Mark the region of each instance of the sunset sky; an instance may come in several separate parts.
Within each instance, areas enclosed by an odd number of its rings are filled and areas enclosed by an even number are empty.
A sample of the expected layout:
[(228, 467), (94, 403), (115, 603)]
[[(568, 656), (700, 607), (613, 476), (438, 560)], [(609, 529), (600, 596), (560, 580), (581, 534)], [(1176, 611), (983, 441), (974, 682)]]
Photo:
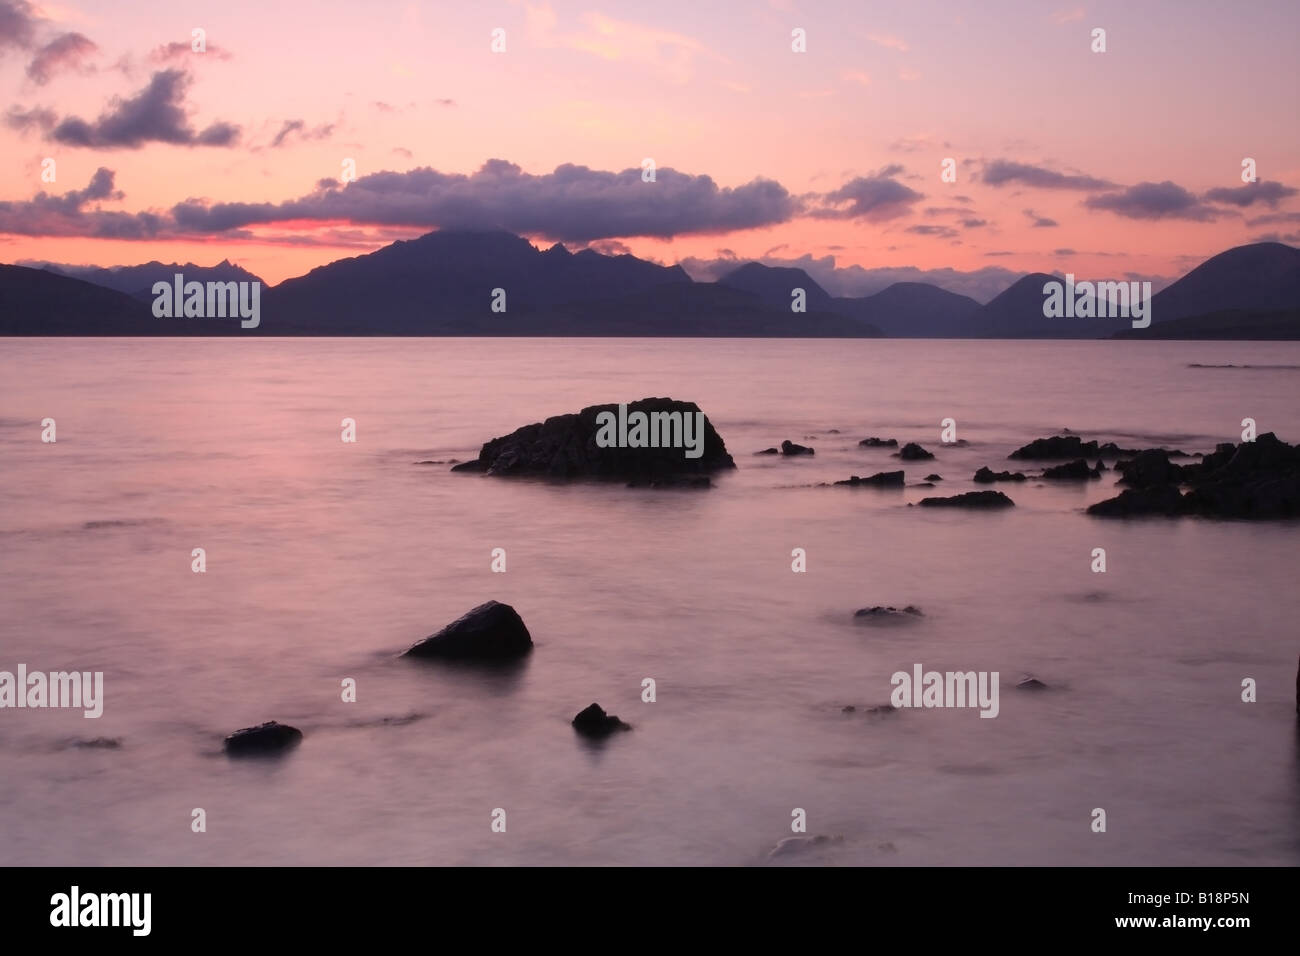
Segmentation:
[[(835, 292), (853, 294), (868, 270), (909, 268), (976, 274), (931, 280), (984, 300), (1006, 284), (1002, 270), (1170, 277), (1233, 245), (1266, 238), (1300, 245), (1300, 5), (1295, 2), (807, 2), (600, 4), (597, 0), (482, 3), (320, 0), (312, 3), (0, 0), (0, 77), (7, 103), (0, 138), (7, 174), (0, 183), (0, 260), (110, 265), (149, 261), (236, 262), (272, 282), (439, 227), (505, 228), (546, 244), (631, 252), (710, 277), (730, 258), (819, 266), (814, 275)], [(1242, 183), (1242, 160), (1255, 159), (1259, 183)], [(641, 162), (649, 156), (657, 166), (656, 183), (642, 182)], [(1105, 29), (1106, 53), (1091, 52), (1093, 29)], [(955, 159), (957, 182), (941, 181), (941, 162)], [(206, 31), (206, 53), (191, 50), (194, 27)], [(794, 29), (806, 30), (806, 53), (791, 50)], [(355, 159), (356, 182), (341, 183), (345, 159)], [(490, 50), (495, 28), (505, 30), (505, 53)], [(41, 182), (45, 159), (54, 159), (55, 182)]]

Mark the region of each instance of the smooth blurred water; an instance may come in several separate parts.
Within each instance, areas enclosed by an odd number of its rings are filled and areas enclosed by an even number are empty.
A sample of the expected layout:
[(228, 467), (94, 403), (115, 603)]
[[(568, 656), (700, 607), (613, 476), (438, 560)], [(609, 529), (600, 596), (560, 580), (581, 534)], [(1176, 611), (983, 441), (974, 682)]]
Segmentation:
[[(844, 838), (789, 862), (844, 864), (1295, 864), (1300, 858), (1300, 758), (1293, 684), (1298, 656), (1297, 524), (1091, 519), (1081, 509), (1114, 493), (1112, 475), (1085, 485), (1001, 485), (1018, 507), (999, 513), (908, 509), (924, 495), (964, 492), (979, 465), (1016, 470), (1009, 451), (1064, 426), (1091, 438), (1202, 451), (1239, 438), (1244, 416), (1291, 442), (1300, 437), (1300, 344), (1243, 343), (699, 340), (3, 340), (0, 350), (0, 669), (103, 670), (107, 696), (101, 720), (66, 711), (0, 710), (0, 864), (755, 864), (790, 831), (791, 809), (806, 809), (810, 833)], [(653, 395), (697, 401), (740, 465), (708, 491), (665, 491), (485, 478), (415, 461), (473, 457), (482, 441), (553, 414)], [(538, 645), (521, 669), (494, 675), (397, 659), (400, 650), (490, 597), (515, 605)], [(889, 701), (891, 673), (912, 668), (1001, 672), (1001, 714), (991, 721), (970, 710), (863, 711)], [(909, 485), (933, 471), (945, 476), (938, 491), (825, 488), (815, 484), (899, 467), (887, 450), (856, 446), (868, 434), (922, 442), (938, 459), (904, 465)], [(219, 752), (223, 734), (271, 718), (301, 727), (304, 744), (280, 761), (231, 761)], [(593, 699), (636, 726), (600, 747), (580, 742), (567, 722)], [(926, 612), (912, 627), (855, 627), (856, 607), (914, 603)], [(817, 448), (811, 460), (751, 456), (786, 437)], [(967, 447), (940, 445), (940, 421), (950, 416)], [(1053, 686), (1047, 694), (1013, 689), (1026, 673)], [(118, 750), (71, 746), (92, 737), (120, 738)], [(506, 548), (508, 573), (490, 573), (490, 552)], [(792, 548), (807, 549), (808, 573), (791, 573)], [(1108, 573), (1091, 573), (1092, 548), (1107, 549)], [(39, 441), (44, 417), (57, 419), (57, 444)], [(1108, 833), (1090, 832), (1094, 807), (1108, 811)], [(342, 418), (357, 420), (358, 443), (340, 441)], [(357, 679), (358, 702), (341, 702), (342, 678)], [(1258, 681), (1258, 703), (1240, 701), (1244, 677)], [(190, 832), (192, 808), (206, 809), (207, 833)], [(207, 573), (190, 572), (194, 547), (206, 548)], [(507, 833), (490, 832), (493, 809), (507, 810)], [(656, 679), (657, 702), (641, 702), (642, 678)]]

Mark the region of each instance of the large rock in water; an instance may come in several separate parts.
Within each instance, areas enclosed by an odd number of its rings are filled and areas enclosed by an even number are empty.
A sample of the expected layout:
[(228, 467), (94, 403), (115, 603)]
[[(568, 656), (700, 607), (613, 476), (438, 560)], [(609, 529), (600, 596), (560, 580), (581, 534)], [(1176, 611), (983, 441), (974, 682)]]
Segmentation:
[(631, 730), (631, 726), (614, 715), (607, 714), (598, 703), (594, 702), (573, 718), (572, 725), (577, 732), (585, 736), (596, 738), (602, 738), (618, 731)]
[(949, 497), (928, 497), (921, 500), (918, 504), (923, 507), (955, 507), (992, 508), (1011, 507), (1015, 504), (1009, 497), (998, 491), (989, 490), (969, 492)]
[(225, 738), (224, 747), (228, 754), (235, 755), (270, 754), (281, 752), (297, 745), (304, 735), (297, 728), (270, 721), (254, 727), (237, 730)]
[[(555, 416), (484, 443), (477, 459), (453, 466), (452, 471), (472, 471), (501, 476), (544, 476), (558, 478), (656, 479), (679, 474), (700, 474), (736, 467), (720, 436), (695, 403), (662, 398), (647, 398), (626, 404), (627, 437), (634, 437), (632, 426), (636, 413), (644, 413), (649, 423), (645, 441), (658, 440), (661, 434), (678, 441), (677, 447), (602, 447), (596, 443), (601, 427), (596, 420), (604, 411), (613, 414), (617, 432), (621, 406), (613, 404), (590, 406), (577, 413)], [(692, 449), (682, 447), (689, 423)], [(686, 452), (700, 449), (699, 457), (687, 457)], [(702, 436), (695, 427), (702, 422)]]
[(403, 656), (452, 660), (479, 661), (504, 661), (516, 659), (530, 652), (533, 646), (531, 637), (521, 618), (513, 607), (491, 600), (474, 608), (455, 621), (409, 648)]
[[(1300, 517), (1300, 448), (1279, 440), (1273, 433), (1265, 433), (1252, 442), (1221, 444), (1199, 463), (1170, 467), (1171, 473), (1156, 456), (1150, 456), (1138, 467), (1136, 459), (1125, 466), (1125, 480), (1131, 475), (1145, 486), (1127, 489), (1116, 498), (1100, 502), (1087, 509), (1089, 514), (1101, 516), (1166, 515), (1193, 515), (1224, 518), (1265, 519)], [(1167, 474), (1171, 480), (1164, 484), (1150, 483)], [(1186, 494), (1180, 494), (1178, 483), (1191, 486)]]

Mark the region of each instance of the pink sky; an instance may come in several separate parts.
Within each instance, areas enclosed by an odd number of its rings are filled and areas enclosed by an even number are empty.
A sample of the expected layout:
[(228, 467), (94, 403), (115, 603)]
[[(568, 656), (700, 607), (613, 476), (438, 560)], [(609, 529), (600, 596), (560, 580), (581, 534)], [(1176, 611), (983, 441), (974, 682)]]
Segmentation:
[[(625, 232), (599, 235), (656, 260), (833, 256), (839, 266), (981, 269), (1174, 276), (1227, 247), (1266, 237), (1300, 245), (1300, 94), (1296, 50), (1300, 6), (1292, 2), (1222, 3), (687, 3), (309, 3), (0, 1), (0, 78), (9, 100), (0, 142), (9, 173), (0, 185), (0, 258), (101, 265), (230, 259), (274, 283), (334, 259), (443, 226), (469, 193), (481, 203), (490, 183), (443, 184), (405, 204), (409, 216), (369, 212), (366, 176), (422, 169), (469, 176), (491, 159), (516, 164), (520, 199), (502, 198), (502, 224), (549, 244), (544, 229), (580, 247), (562, 222), (592, 202), (589, 224), (632, 223)], [(633, 176), (606, 190), (578, 177), (570, 193), (537, 178), (569, 163), (607, 174), (638, 168), (644, 158), (727, 191), (762, 179), (779, 183), (791, 208), (754, 227), (713, 212), (704, 182), (677, 191), (669, 175), (650, 185)], [(319, 180), (340, 178), (344, 158), (355, 159), (359, 179), (341, 217), (324, 219), (317, 200), (225, 231), (212, 224), (179, 230), (171, 212), (178, 203), (279, 204), (318, 195)], [(137, 224), (156, 213), (154, 239), (101, 238), (95, 211)], [(174, 99), (129, 106), (165, 70), (179, 71)], [(238, 127), (220, 144), (155, 141), (182, 127), (191, 141), (218, 122)], [(112, 171), (112, 187), (59, 207), (47, 199), (85, 190), (101, 167)], [(638, 230), (644, 218), (688, 224), (665, 239)], [(1260, 190), (1242, 191), (1242, 159), (1256, 159)], [(207, 53), (188, 50), (194, 27), (206, 30)], [(945, 156), (957, 161), (957, 183), (939, 179)], [(490, 52), (491, 31), (506, 30), (506, 53)], [(793, 29), (806, 30), (807, 53), (791, 51)], [(1097, 27), (1106, 29), (1106, 53), (1090, 51)], [(45, 159), (55, 160), (56, 182), (40, 181)], [(168, 43), (181, 45), (169, 60), (157, 54)]]

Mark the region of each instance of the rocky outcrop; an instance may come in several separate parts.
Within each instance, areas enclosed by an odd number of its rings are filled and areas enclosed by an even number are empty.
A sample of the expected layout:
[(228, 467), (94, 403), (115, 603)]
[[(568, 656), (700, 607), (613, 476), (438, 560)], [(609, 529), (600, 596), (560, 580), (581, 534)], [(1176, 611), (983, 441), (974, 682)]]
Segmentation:
[(884, 439), (876, 437), (869, 437), (859, 441), (859, 446), (866, 447), (898, 447), (898, 443), (897, 439)]
[(949, 497), (930, 497), (920, 500), (919, 505), (924, 507), (1002, 508), (1014, 506), (1014, 502), (1002, 492), (990, 490), (963, 493)]
[[(1152, 455), (1138, 468), (1131, 461), (1123, 471), (1126, 480), (1132, 472), (1134, 481), (1144, 483), (1143, 487), (1129, 487), (1117, 497), (1088, 507), (1088, 513), (1095, 516), (1182, 515), (1259, 520), (1300, 517), (1300, 448), (1279, 440), (1273, 433), (1265, 433), (1252, 442), (1237, 444), (1225, 443), (1197, 463), (1169, 467)], [(1156, 475), (1172, 475), (1166, 483), (1154, 483)], [(1180, 491), (1179, 484), (1190, 487), (1185, 494)]]
[(632, 729), (630, 725), (622, 721), (615, 715), (608, 714), (597, 703), (593, 702), (572, 719), (572, 725), (577, 732), (585, 736), (595, 738), (602, 738), (619, 731), (624, 731)]
[(1090, 468), (1085, 459), (1078, 459), (1068, 463), (1046, 468), (1043, 472), (1041, 477), (1046, 479), (1065, 480), (1087, 480), (1099, 478), (1101, 474), (1100, 470)]
[(918, 444), (914, 443), (907, 443), (895, 456), (903, 460), (926, 460), (933, 459), (935, 456)]
[(1182, 477), (1182, 466), (1171, 463), (1167, 452), (1157, 449), (1141, 451), (1134, 459), (1116, 462), (1116, 469), (1122, 476), (1118, 483), (1135, 488), (1147, 488), (1161, 485), (1181, 483)]
[(858, 487), (896, 487), (900, 488), (904, 486), (904, 474), (902, 470), (887, 472), (880, 472), (868, 477), (852, 476), (848, 479), (834, 482), (835, 485), (844, 485)]
[[(695, 403), (648, 397), (625, 405), (600, 405), (587, 407), (577, 413), (555, 416), (484, 443), (477, 459), (456, 465), (450, 470), (458, 472), (476, 472), (497, 476), (540, 476), (565, 479), (655, 479), (677, 474), (703, 474), (736, 467), (720, 436)], [(699, 457), (689, 457), (697, 449)]]
[[(1122, 448), (1113, 442), (1099, 443), (1094, 440), (1085, 442), (1075, 434), (1064, 434), (1035, 440), (1011, 453), (1008, 458), (1020, 460), (1073, 460), (1081, 458), (1111, 458), (1132, 457), (1140, 454), (1140, 450)], [(1190, 457), (1182, 451), (1159, 449), (1172, 457)]]
[(303, 735), (297, 728), (271, 721), (253, 727), (240, 729), (227, 736), (224, 741), (224, 748), (227, 753), (233, 755), (250, 755), (279, 753), (289, 749), (301, 742)]
[(514, 660), (532, 651), (533, 643), (531, 637), (519, 614), (511, 606), (491, 600), (472, 609), (455, 621), (409, 648), (403, 656), (449, 660), (496, 662)]
[(1026, 677), (1017, 683), (1017, 689), (1031, 691), (1040, 691), (1048, 689), (1048, 685), (1032, 677)]
[(973, 481), (977, 483), (1012, 482), (1019, 482), (1027, 480), (1025, 475), (1019, 472), (1013, 473), (1006, 471), (996, 473), (986, 466), (981, 468), (974, 474)]
[(789, 440), (784, 440), (781, 444), (780, 449), (780, 453), (785, 456), (796, 455), (815, 455), (814, 449), (810, 447), (797, 444)]

